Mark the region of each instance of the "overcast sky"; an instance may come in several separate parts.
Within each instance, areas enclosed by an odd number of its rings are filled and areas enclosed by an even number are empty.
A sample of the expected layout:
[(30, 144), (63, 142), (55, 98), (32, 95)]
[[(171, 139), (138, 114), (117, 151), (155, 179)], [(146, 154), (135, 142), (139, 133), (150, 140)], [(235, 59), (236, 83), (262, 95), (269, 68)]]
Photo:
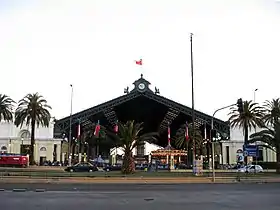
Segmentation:
[[(70, 114), (70, 83), (74, 86), (73, 112), (77, 112), (122, 95), (124, 87), (129, 86), (143, 73), (145, 78), (152, 83), (152, 91), (156, 85), (160, 90), (161, 95), (191, 107), (190, 44), (189, 33), (194, 33), (193, 42), (195, 85), (195, 108), (211, 115), (218, 108), (234, 103), (241, 97), (245, 100), (253, 100), (254, 89), (258, 88), (256, 95), (257, 103), (279, 97), (280, 53), (280, 3), (275, 0), (137, 0), (6, 0), (0, 0), (0, 69), (1, 73), (0, 92), (8, 95), (17, 101), (28, 93), (40, 92), (53, 108), (52, 113), (58, 119)], [(134, 60), (143, 58), (144, 65), (141, 69), (135, 65)], [(216, 116), (227, 121), (227, 110)]]

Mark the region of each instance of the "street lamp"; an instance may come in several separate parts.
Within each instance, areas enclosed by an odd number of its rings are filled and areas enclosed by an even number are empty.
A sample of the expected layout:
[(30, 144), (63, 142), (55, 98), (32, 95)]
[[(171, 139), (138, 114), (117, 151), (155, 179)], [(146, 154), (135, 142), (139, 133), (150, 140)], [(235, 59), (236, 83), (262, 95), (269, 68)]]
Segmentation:
[(258, 90), (259, 89), (255, 89), (254, 92), (254, 103), (256, 103), (256, 93)]
[[(213, 182), (215, 182), (215, 165), (214, 161), (215, 153), (214, 155), (215, 151), (215, 148), (213, 136), (210, 136), (210, 138), (212, 145), (211, 144), (212, 148), (212, 174)], [(212, 135), (212, 131), (214, 130), (214, 117), (217, 112), (227, 108), (229, 108), (237, 104), (232, 104), (218, 109), (217, 110), (216, 109), (212, 116), (211, 121), (211, 132), (210, 132)]]
[(195, 119), (194, 102), (194, 79), (193, 62), (193, 40), (192, 42), (193, 33), (190, 34), (191, 50), (190, 48), (191, 52), (191, 77), (192, 93), (192, 124), (193, 128), (192, 130), (193, 146), (193, 172), (195, 172), (194, 169), (195, 169), (194, 165), (195, 165), (196, 156), (196, 152), (195, 139), (194, 141), (195, 137), (195, 128), (194, 130)]
[(69, 143), (68, 148), (68, 163), (71, 167), (71, 151), (72, 135), (72, 116), (73, 100), (73, 86), (74, 85), (70, 84), (71, 90), (70, 108), (69, 126), (69, 132), (68, 145)]

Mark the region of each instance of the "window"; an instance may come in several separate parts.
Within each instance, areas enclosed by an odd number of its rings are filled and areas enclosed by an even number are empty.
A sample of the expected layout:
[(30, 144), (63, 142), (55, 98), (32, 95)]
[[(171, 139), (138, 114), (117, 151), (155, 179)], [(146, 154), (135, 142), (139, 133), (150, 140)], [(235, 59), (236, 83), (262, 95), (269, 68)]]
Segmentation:
[(20, 133), (20, 138), (24, 138), (25, 139), (30, 138), (30, 136), (31, 136), (29, 131), (27, 130), (22, 130)]
[(45, 147), (41, 147), (40, 150), (42, 152), (46, 152), (46, 148)]
[(1, 149), (1, 151), (7, 151), (7, 147), (6, 146), (2, 146)]

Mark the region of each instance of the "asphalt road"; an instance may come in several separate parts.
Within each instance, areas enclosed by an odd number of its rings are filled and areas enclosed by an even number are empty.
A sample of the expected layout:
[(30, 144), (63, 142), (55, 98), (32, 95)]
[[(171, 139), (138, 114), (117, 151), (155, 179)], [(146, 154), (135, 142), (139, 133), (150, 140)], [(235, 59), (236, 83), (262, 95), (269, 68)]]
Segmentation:
[[(275, 183), (271, 184), (194, 184), (166, 185), (144, 184), (140, 185), (134, 184), (127, 184), (123, 185), (117, 184), (101, 184), (83, 185), (79, 184), (75, 185), (71, 184), (25, 184), (20, 185), (16, 184), (4, 184), (0, 183), (0, 189), (5, 189), (5, 191), (0, 191), (0, 203), (1, 209), (26, 210), (48, 209), (53, 210), (74, 210), (81, 209), (85, 210), (89, 209), (106, 210), (110, 209), (119, 210), (141, 210), (145, 209), (150, 210), (154, 209), (169, 210), (187, 210), (185, 209), (196, 210), (204, 209), (211, 210), (232, 210), (230, 209), (246, 210), (250, 209), (259, 210), (267, 209), (272, 210), (279, 210), (280, 202), (279, 196), (280, 192), (280, 184)], [(12, 189), (22, 189), (26, 188), (27, 192), (13, 192)], [(35, 192), (37, 189), (46, 189), (46, 192)]]

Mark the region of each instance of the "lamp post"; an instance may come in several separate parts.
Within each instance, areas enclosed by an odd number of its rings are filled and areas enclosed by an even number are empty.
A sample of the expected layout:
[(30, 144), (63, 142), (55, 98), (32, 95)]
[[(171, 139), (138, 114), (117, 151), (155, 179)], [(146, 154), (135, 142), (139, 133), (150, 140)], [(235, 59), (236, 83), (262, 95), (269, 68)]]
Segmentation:
[(256, 103), (256, 93), (258, 90), (258, 88), (254, 90), (254, 103)]
[(193, 146), (193, 172), (195, 172), (194, 169), (195, 169), (194, 165), (196, 157), (196, 151), (195, 147), (196, 148), (195, 142), (194, 138), (195, 140), (195, 131), (194, 127), (195, 121), (194, 102), (194, 79), (193, 62), (193, 43), (192, 41), (193, 33), (190, 34), (191, 50), (191, 76), (192, 92), (192, 124), (193, 128), (192, 130)]
[(69, 131), (68, 146), (68, 164), (71, 165), (72, 158), (71, 155), (71, 151), (72, 135), (72, 116), (73, 100), (73, 86), (74, 85), (70, 84), (71, 90), (70, 108), (69, 126)]
[[(254, 91), (254, 103), (256, 103), (256, 93), (258, 90), (258, 89), (257, 87)], [(257, 161), (258, 157), (258, 155), (256, 152), (256, 158), (255, 156), (256, 160), (256, 162), (255, 160), (256, 164), (257, 166), (258, 159)], [(257, 142), (255, 142), (255, 146), (257, 147)], [(256, 132), (256, 126), (255, 128), (255, 134)], [(255, 173), (256, 171), (256, 167), (255, 168)], [(258, 152), (258, 149), (257, 150)]]
[[(212, 149), (212, 178), (214, 183), (215, 181), (215, 164), (214, 160), (215, 154), (214, 155), (215, 151), (215, 148), (213, 136), (210, 136), (211, 143)], [(227, 108), (229, 108), (237, 104), (232, 104), (218, 109), (217, 110), (216, 109), (212, 116), (211, 121), (211, 131), (215, 130), (214, 129), (214, 117), (217, 112)], [(212, 132), (211, 133), (212, 135)]]

